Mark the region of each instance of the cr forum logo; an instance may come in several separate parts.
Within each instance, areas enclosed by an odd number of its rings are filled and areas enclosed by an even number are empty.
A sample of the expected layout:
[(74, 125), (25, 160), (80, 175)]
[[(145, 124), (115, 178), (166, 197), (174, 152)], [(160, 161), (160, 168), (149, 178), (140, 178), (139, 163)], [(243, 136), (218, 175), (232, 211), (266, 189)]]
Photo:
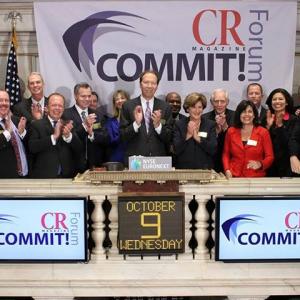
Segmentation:
[(234, 242), (237, 238), (237, 230), (241, 225), (249, 223), (259, 223), (253, 218), (258, 217), (256, 218), (261, 218), (261, 216), (249, 214), (241, 214), (229, 219), (222, 224), (222, 228), (225, 235), (228, 240)]
[(103, 11), (91, 15), (84, 19), (74, 24), (67, 29), (63, 35), (63, 40), (67, 50), (77, 68), (81, 73), (81, 65), (91, 80), (90, 62), (95, 66), (95, 60), (93, 52), (93, 45), (96, 39), (106, 34), (114, 32), (124, 32), (137, 34), (143, 36), (144, 35), (130, 28), (135, 28), (128, 24), (110, 19), (112, 18), (121, 16), (138, 18), (148, 20), (145, 18), (138, 15), (120, 11)]

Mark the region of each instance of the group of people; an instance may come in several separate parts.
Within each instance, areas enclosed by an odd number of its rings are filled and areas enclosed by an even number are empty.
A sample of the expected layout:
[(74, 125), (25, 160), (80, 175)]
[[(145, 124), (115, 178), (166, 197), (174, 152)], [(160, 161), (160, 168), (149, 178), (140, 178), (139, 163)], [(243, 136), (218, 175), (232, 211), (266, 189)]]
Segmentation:
[[(241, 100), (235, 111), (228, 109), (229, 99), (228, 92), (222, 88), (213, 91), (210, 100), (213, 108), (211, 112), (203, 113), (207, 105), (207, 99), (203, 94), (196, 92), (190, 93), (184, 100), (183, 105), (179, 94), (175, 92), (168, 93), (165, 100), (158, 99), (155, 95), (160, 79), (156, 71), (148, 70), (140, 75), (141, 96), (133, 99), (123, 90), (116, 90), (112, 97), (113, 115), (108, 117), (99, 106), (99, 97), (87, 83), (76, 84), (74, 88), (75, 105), (66, 109), (64, 96), (56, 92), (44, 97), (44, 81), (40, 73), (34, 72), (28, 76), (28, 86), (31, 96), (10, 108), (10, 100), (7, 92), (0, 89), (0, 178), (70, 178), (89, 169), (100, 167), (106, 162), (119, 162), (128, 165), (128, 157), (133, 155), (152, 156), (172, 156), (174, 167), (178, 169), (213, 169), (224, 174), (228, 177), (261, 177), (265, 176), (290, 177), (300, 175), (300, 120), (295, 114), (291, 95), (284, 89), (279, 88), (272, 91), (266, 99), (267, 110), (262, 104), (263, 90), (259, 83), (250, 83), (247, 88), (247, 100)], [(186, 114), (180, 113), (182, 106)]]

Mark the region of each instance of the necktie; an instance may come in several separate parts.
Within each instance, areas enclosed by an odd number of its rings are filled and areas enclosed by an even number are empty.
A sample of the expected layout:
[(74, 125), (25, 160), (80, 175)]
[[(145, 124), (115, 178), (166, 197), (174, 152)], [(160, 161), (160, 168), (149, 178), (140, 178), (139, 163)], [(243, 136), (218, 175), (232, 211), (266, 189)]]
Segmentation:
[[(18, 137), (17, 129), (13, 123), (11, 123), (12, 127), (12, 129), (11, 134), (10, 132), (11, 137), (10, 141), (14, 151), (16, 159), (17, 167), (17, 171), (20, 176), (26, 176), (28, 172), (28, 168), (26, 156), (24, 147), (21, 140), (19, 136)], [(7, 121), (6, 119), (2, 119), (3, 125), (4, 123), (4, 128)]]
[(53, 121), (53, 128), (55, 128), (57, 123), (57, 121)]
[(86, 112), (84, 111), (81, 112), (82, 121), (85, 121), (86, 117)]
[(20, 151), (19, 150), (16, 136), (14, 132), (12, 130), (11, 135), (11, 142), (13, 149), (14, 150), (17, 163), (17, 171), (20, 176), (22, 175), (22, 167)]
[(147, 101), (146, 104), (147, 106), (145, 112), (145, 121), (147, 132), (149, 132), (149, 130), (151, 119), (151, 110), (149, 105), (149, 101)]
[[(87, 161), (88, 155), (88, 139), (86, 134), (85, 139), (85, 158)], [(87, 116), (86, 117), (86, 113), (87, 112), (83, 111), (82, 110), (81, 115), (83, 123), (85, 121)]]

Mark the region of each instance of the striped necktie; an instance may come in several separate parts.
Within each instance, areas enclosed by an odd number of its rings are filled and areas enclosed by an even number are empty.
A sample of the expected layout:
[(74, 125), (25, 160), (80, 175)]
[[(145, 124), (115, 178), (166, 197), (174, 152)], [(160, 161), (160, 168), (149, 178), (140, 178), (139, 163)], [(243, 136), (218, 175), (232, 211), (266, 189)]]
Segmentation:
[(151, 111), (149, 103), (149, 101), (147, 101), (146, 104), (147, 106), (145, 112), (145, 121), (147, 132), (149, 132), (150, 125), (151, 119)]

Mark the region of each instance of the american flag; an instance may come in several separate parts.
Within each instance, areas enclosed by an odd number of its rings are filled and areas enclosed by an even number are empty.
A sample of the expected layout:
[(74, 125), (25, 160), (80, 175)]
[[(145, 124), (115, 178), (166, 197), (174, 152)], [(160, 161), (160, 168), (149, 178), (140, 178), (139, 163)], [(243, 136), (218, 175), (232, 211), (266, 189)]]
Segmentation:
[(8, 56), (6, 75), (6, 77), (5, 88), (8, 93), (10, 97), (10, 105), (12, 106), (17, 103), (21, 101), (20, 84), (18, 73), (17, 58), (16, 54), (17, 42), (17, 38), (15, 30), (13, 29), (11, 41), (11, 45), (10, 50)]

